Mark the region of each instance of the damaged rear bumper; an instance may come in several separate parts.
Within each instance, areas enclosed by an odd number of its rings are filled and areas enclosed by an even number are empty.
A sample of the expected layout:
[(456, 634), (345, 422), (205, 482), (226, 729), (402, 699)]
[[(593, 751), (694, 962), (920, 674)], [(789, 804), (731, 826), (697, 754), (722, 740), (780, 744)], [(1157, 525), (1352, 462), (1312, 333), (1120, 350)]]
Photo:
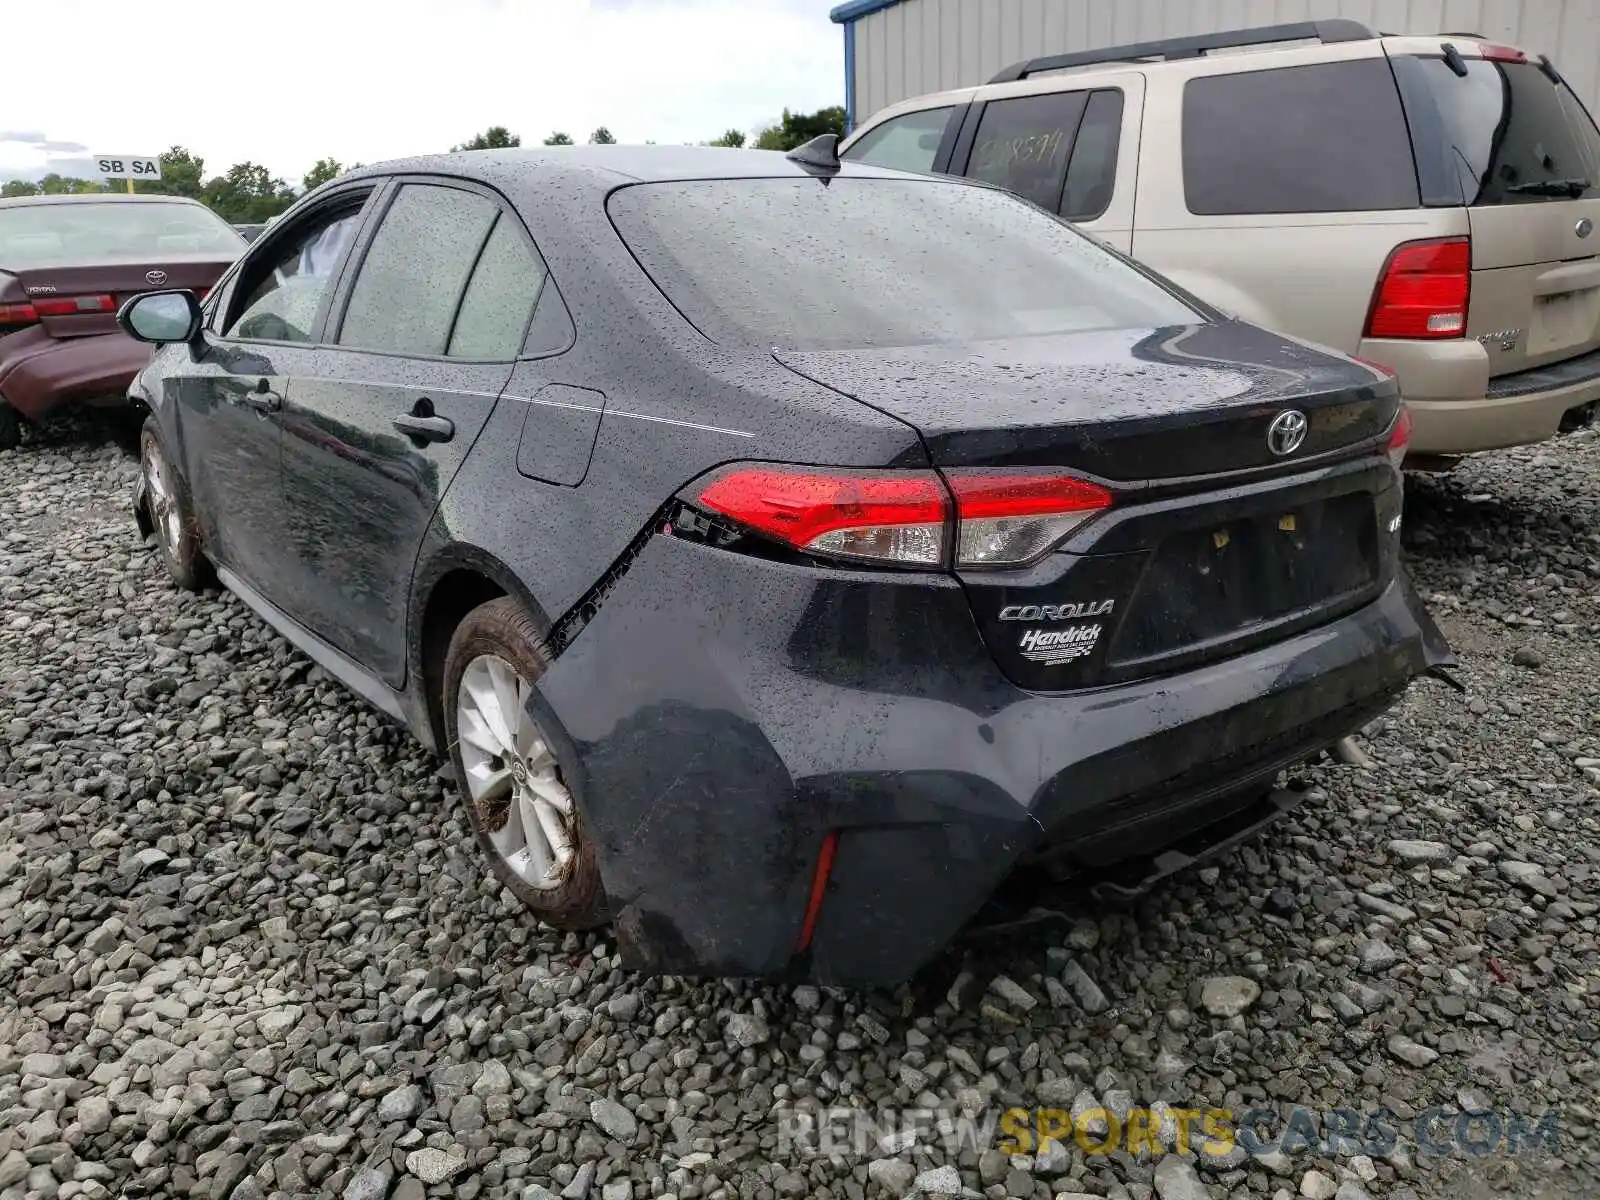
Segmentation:
[(35, 421), (64, 406), (83, 401), (121, 405), (130, 382), (148, 363), (154, 349), (119, 332), (57, 339), (37, 325), (0, 339), (0, 396), (23, 416)]
[[(1068, 694), (1029, 694), (1007, 682), (982, 642), (959, 584), (943, 577), (834, 571), (762, 561), (662, 536), (651, 537), (595, 615), (545, 674), (530, 704), (556, 737), (598, 854), (625, 962), (655, 972), (765, 976), (799, 974), (839, 985), (896, 985), (939, 953), (1020, 861), (1051, 855), (1100, 869), (1245, 824), (1282, 768), (1316, 753), (1386, 709), (1413, 678), (1454, 659), (1403, 576), (1365, 608), (1280, 643), (1179, 675)], [(825, 839), (837, 845), (809, 945), (802, 954), (802, 929)]]

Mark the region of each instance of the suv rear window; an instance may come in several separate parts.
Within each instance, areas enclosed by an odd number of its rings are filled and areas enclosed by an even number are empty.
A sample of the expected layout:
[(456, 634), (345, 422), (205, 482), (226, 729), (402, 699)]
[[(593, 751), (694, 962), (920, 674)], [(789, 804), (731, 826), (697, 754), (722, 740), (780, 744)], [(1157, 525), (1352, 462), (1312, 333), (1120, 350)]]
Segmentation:
[(663, 292), (699, 330), (711, 339), (793, 349), (872, 348), (1195, 323), (1200, 315), (1155, 282), (1063, 222), (997, 189), (930, 179), (770, 178), (657, 183), (627, 186), (612, 194), (607, 207), (619, 232)]
[(1483, 206), (1570, 199), (1600, 194), (1600, 132), (1573, 92), (1532, 64), (1461, 58), (1466, 76), (1457, 75), (1442, 57), (1407, 57), (1394, 60), (1416, 142), (1426, 201), (1431, 204)]
[(1375, 58), (1200, 77), (1184, 86), (1182, 144), (1184, 185), (1189, 212), (1201, 215), (1298, 213), (1396, 210), (1416, 207), (1420, 204), (1416, 170), (1399, 95), (1387, 58)]

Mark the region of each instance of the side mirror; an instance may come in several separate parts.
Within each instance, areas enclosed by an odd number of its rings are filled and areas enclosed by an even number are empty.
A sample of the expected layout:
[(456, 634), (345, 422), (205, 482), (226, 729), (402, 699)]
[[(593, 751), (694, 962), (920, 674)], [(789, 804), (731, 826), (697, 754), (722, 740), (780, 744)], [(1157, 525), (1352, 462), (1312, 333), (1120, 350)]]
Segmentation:
[(200, 326), (201, 314), (199, 304), (192, 293), (185, 289), (140, 294), (125, 303), (116, 315), (117, 324), (134, 340), (160, 345), (192, 341)]

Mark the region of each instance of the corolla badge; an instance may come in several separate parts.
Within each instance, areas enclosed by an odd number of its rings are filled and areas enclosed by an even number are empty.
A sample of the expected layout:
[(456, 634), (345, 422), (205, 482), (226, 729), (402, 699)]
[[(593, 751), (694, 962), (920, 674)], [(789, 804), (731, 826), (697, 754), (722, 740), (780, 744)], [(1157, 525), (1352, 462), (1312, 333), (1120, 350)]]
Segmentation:
[(168, 274), (164, 270), (156, 269), (147, 272), (145, 277), (148, 283), (159, 286), (167, 282)]
[(1297, 410), (1286, 410), (1275, 417), (1269, 426), (1267, 433), (1268, 448), (1275, 456), (1284, 456), (1294, 453), (1304, 443), (1309, 423), (1305, 414)]

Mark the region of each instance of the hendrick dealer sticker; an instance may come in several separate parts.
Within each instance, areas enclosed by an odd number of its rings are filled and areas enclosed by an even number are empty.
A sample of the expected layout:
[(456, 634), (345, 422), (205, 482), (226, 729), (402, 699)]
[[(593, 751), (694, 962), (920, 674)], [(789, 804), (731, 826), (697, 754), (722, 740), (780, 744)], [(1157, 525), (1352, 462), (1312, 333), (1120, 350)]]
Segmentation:
[(1100, 623), (1059, 629), (1030, 629), (1024, 632), (1019, 641), (1019, 650), (1023, 658), (1044, 665), (1060, 665), (1087, 656), (1094, 650), (1102, 631)]

